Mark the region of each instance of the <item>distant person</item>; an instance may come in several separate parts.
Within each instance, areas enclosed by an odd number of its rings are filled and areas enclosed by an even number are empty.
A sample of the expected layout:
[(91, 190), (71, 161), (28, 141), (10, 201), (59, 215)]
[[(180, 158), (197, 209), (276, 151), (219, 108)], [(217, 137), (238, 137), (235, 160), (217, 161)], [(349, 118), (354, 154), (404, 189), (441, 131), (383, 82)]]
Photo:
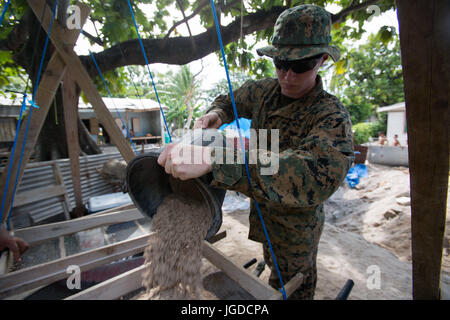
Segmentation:
[(100, 126), (98, 134), (98, 141), (99, 145), (103, 145), (105, 143), (103, 134), (103, 130)]
[(11, 236), (7, 230), (3, 228), (0, 227), (0, 253), (7, 249), (11, 250), (12, 254), (13, 252), (14, 257), (17, 262), (21, 261), (21, 254), (25, 252), (29, 247), (28, 243), (22, 239), (18, 237)]
[(122, 133), (125, 138), (127, 138), (127, 130), (125, 126), (123, 124), (122, 129)]
[(388, 141), (384, 133), (380, 132), (379, 133), (379, 143), (380, 145), (384, 145), (388, 143)]
[(401, 146), (401, 145), (398, 139), (398, 135), (396, 134), (395, 133), (393, 140), (393, 146)]

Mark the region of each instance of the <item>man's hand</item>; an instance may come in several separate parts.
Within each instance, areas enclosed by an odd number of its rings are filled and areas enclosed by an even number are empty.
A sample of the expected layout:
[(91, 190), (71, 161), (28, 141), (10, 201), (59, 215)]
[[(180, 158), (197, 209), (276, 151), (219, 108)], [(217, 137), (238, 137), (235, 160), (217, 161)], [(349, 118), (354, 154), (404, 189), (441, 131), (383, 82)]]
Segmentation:
[(195, 121), (194, 125), (194, 129), (203, 129), (212, 128), (217, 129), (222, 125), (222, 121), (218, 114), (214, 112), (212, 112), (205, 115), (204, 115)]
[(9, 235), (8, 231), (0, 228), (0, 251), (2, 251), (6, 249), (6, 248), (10, 249), (13, 253), (16, 261), (21, 261), (21, 254), (26, 251), (29, 247), (28, 243), (23, 240), (23, 239)]
[(158, 164), (164, 167), (166, 172), (174, 177), (184, 181), (190, 179), (200, 177), (212, 170), (211, 159), (211, 148), (184, 144), (169, 144), (166, 148), (160, 155), (158, 158)]

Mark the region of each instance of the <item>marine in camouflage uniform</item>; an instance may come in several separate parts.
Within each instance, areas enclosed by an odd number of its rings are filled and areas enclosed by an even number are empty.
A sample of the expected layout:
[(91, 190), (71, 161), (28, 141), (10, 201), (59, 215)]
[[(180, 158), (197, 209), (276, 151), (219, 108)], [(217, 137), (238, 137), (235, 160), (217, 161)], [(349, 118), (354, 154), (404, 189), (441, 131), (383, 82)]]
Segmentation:
[[(279, 129), (279, 153), (275, 155), (279, 165), (278, 172), (272, 175), (262, 175), (260, 171), (262, 163), (250, 164), (249, 168), (252, 186), (249, 186), (244, 164), (227, 164), (223, 161), (217, 161), (212, 164), (213, 181), (212, 186), (241, 192), (258, 201), (284, 284), (300, 271), (304, 274), (304, 283), (290, 298), (295, 299), (313, 299), (317, 280), (316, 261), (318, 246), (324, 222), (323, 202), (335, 192), (345, 177), (353, 160), (353, 148), (350, 115), (337, 98), (323, 90), (321, 77), (317, 75), (315, 87), (299, 99), (290, 98), (282, 94), (280, 85), (277, 79), (267, 79), (256, 81), (249, 81), (233, 92), (239, 117), (252, 118), (251, 128), (256, 129)], [(276, 23), (271, 46), (259, 49), (257, 53), (271, 57), (280, 57), (285, 60), (296, 60), (314, 56), (321, 53), (327, 53), (336, 61), (340, 58), (338, 49), (328, 45), (331, 39), (329, 35), (331, 22), (330, 14), (322, 8), (311, 5), (302, 5), (287, 10), (280, 15)], [(251, 203), (249, 239), (263, 243), (265, 261), (272, 270), (269, 281), (270, 285), (277, 289), (281, 287), (254, 202)], [(208, 112), (217, 112), (223, 123), (229, 123), (234, 120), (230, 95), (223, 95), (216, 98)], [(267, 150), (272, 150), (269, 141)]]

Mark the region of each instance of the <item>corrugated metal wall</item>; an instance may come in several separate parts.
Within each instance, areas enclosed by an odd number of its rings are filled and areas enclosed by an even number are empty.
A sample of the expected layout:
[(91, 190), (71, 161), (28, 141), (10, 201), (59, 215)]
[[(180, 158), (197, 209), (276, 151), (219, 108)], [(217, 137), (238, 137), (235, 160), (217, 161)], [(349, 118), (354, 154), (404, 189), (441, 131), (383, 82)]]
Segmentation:
[[(53, 163), (57, 163), (59, 167), (67, 192), (69, 200), (69, 212), (75, 205), (75, 201), (73, 192), (72, 177), (69, 158), (52, 161), (35, 163), (28, 164), (26, 168), (21, 182), (17, 190), (17, 194), (48, 186), (57, 185), (57, 181), (55, 177)], [(86, 203), (90, 197), (114, 192), (113, 187), (104, 180), (99, 174), (105, 162), (111, 159), (123, 159), (120, 153), (107, 153), (105, 154), (93, 155), (80, 157), (80, 171), (83, 202)], [(63, 199), (57, 199), (57, 197), (45, 200), (15, 208), (12, 215), (12, 223), (15, 228), (22, 228), (37, 223), (46, 219), (63, 213)]]
[[(123, 160), (122, 156), (118, 153), (112, 153), (110, 154), (103, 154), (80, 157), (80, 171), (83, 202), (86, 203), (90, 197), (114, 192), (113, 187), (104, 180), (99, 174), (99, 172), (102, 168), (104, 163), (111, 159), (116, 159)], [(72, 177), (69, 159), (60, 159), (62, 160), (57, 160), (69, 197), (71, 208), (75, 206), (75, 201), (73, 192)]]

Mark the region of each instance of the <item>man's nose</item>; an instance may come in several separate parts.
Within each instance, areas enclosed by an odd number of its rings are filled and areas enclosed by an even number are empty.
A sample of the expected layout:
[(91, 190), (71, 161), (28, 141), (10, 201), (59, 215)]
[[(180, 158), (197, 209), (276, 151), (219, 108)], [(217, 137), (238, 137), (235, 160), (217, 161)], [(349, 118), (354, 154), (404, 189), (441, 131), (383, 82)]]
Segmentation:
[(286, 81), (291, 81), (295, 80), (297, 74), (290, 69), (289, 70), (285, 72), (284, 76)]

